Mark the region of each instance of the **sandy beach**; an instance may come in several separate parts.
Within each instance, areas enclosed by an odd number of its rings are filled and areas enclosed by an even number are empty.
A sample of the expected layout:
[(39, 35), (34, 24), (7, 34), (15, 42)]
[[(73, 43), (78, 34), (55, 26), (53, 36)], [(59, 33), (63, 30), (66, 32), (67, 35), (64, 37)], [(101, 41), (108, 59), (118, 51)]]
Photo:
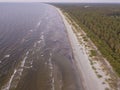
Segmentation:
[[(63, 20), (66, 27), (67, 32), (68, 34), (68, 38), (69, 36), (70, 42), (72, 47), (75, 60), (76, 65), (77, 67), (78, 73), (80, 77), (80, 78), (82, 81), (83, 87), (84, 85), (85, 90), (115, 90), (117, 89), (112, 89), (109, 84), (105, 79), (110, 79), (112, 78), (108, 75), (106, 75), (106, 71), (104, 71), (102, 67), (100, 62), (98, 61), (97, 63), (96, 61), (93, 68), (93, 64), (92, 66), (91, 63), (90, 59), (93, 59), (90, 56), (90, 48), (85, 46), (87, 45), (86, 44), (81, 34), (83, 33), (78, 33), (78, 37), (79, 36), (78, 38), (76, 34), (73, 29), (73, 28), (75, 29), (72, 25), (67, 17), (65, 17), (65, 16), (61, 10), (57, 8), (57, 9), (61, 16)], [(98, 68), (98, 71), (95, 72), (94, 67), (97, 70)], [(101, 76), (98, 74), (96, 74), (96, 72), (101, 74)], [(81, 41), (78, 41), (78, 39), (79, 37)]]

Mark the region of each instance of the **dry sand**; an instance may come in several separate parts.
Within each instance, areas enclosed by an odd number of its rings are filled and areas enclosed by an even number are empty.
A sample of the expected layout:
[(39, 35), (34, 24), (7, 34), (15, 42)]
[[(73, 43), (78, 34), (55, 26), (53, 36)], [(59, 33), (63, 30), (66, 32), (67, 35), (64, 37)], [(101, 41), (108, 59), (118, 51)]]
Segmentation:
[[(106, 75), (106, 73), (101, 66), (101, 63), (99, 62), (95, 62), (94, 67), (96, 70), (97, 68), (97, 72), (98, 74), (96, 74), (95, 70), (94, 70), (90, 60), (91, 59), (89, 53), (89, 47), (86, 48), (85, 44), (87, 44), (84, 41), (83, 36), (82, 38), (81, 33), (77, 33), (79, 34), (79, 37), (76, 37), (78, 36), (74, 33), (73, 28), (73, 27), (69, 22), (68, 24), (69, 20), (69, 19), (63, 15), (63, 14), (60, 9), (57, 9), (61, 16), (63, 20), (66, 27), (67, 32), (68, 34), (68, 38), (69, 36), (70, 42), (72, 47), (75, 60), (76, 65), (78, 69), (78, 73), (79, 73), (81, 80), (82, 78), (82, 83), (85, 89), (86, 90), (113, 90), (115, 89), (111, 89), (110, 85), (109, 85), (108, 81), (104, 80), (107, 79), (105, 78), (110, 79), (110, 76), (108, 75)], [(80, 38), (81, 42), (80, 44), (80, 42), (79, 40), (78, 42), (78, 38)], [(99, 77), (99, 72), (101, 74)], [(100, 77), (101, 76), (103, 77)]]

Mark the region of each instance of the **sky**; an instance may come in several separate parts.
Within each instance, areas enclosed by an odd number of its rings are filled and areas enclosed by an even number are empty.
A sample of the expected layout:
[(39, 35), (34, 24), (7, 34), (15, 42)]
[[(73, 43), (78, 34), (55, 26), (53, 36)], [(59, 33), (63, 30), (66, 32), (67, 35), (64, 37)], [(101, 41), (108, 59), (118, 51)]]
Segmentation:
[(120, 3), (120, 0), (0, 0), (0, 2), (86, 2), (91, 3), (95, 2), (100, 3), (104, 2), (113, 3)]

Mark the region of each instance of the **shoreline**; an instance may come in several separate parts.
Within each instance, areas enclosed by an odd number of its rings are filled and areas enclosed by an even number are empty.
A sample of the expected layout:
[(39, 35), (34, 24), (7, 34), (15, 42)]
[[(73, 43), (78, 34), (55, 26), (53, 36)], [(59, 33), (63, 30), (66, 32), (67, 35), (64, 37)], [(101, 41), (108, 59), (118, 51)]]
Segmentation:
[[(104, 82), (99, 78), (98, 77), (92, 67), (91, 62), (89, 56), (89, 52), (86, 51), (86, 49), (85, 45), (80, 44), (80, 41), (79, 43), (78, 38), (75, 33), (73, 29), (74, 27), (69, 21), (68, 17), (65, 16), (61, 10), (57, 8), (57, 9), (61, 16), (65, 25), (69, 40), (70, 40), (71, 48), (72, 46), (73, 53), (75, 60), (75, 61), (77, 68), (80, 78), (82, 81), (83, 86), (85, 89), (86, 90), (103, 90), (108, 89), (108, 90), (110, 89), (111, 90), (111, 88), (106, 80), (106, 82)], [(107, 77), (104, 71), (102, 71), (100, 72), (104, 74), (101, 74), (104, 76), (102, 77)], [(100, 65), (100, 64), (99, 62), (96, 63), (99, 64), (99, 65), (95, 66), (96, 67), (101, 68)], [(82, 38), (81, 40), (83, 40)], [(111, 78), (110, 76), (109, 78)], [(113, 88), (112, 90), (114, 90)]]

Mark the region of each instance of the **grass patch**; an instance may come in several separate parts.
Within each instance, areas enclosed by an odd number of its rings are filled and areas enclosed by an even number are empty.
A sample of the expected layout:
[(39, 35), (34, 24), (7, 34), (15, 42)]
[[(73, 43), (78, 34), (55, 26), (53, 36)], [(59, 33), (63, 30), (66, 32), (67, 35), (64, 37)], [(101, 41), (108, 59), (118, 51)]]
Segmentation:
[(102, 78), (102, 75), (98, 74), (98, 76), (97, 74), (98, 78)]
[(84, 41), (86, 41), (87, 43), (88, 40), (86, 36), (83, 37)]
[(90, 50), (91, 54), (90, 53), (90, 57), (96, 56), (97, 55), (97, 51), (95, 50)]

